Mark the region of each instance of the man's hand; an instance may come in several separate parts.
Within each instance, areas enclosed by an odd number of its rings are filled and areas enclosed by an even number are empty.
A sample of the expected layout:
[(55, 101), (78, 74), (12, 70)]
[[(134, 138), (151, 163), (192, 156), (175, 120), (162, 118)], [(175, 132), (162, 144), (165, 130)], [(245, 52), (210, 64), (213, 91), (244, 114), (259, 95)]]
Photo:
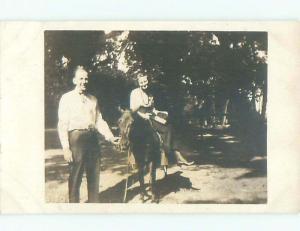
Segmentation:
[(73, 161), (72, 154), (72, 152), (69, 148), (64, 148), (66, 149), (63, 149), (65, 162), (66, 161), (69, 163)]
[(112, 144), (117, 145), (119, 145), (120, 137), (114, 137), (109, 140)]

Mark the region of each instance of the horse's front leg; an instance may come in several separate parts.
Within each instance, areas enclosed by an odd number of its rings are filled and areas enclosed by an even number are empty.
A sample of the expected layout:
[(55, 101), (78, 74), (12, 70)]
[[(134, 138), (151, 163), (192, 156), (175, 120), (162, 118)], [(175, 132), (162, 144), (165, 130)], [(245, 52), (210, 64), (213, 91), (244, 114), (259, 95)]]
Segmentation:
[(150, 175), (150, 185), (151, 197), (151, 201), (153, 202), (158, 203), (158, 199), (156, 183), (156, 165), (155, 161), (151, 161), (149, 165)]
[(139, 166), (138, 167), (138, 178), (140, 186), (140, 199), (144, 202), (149, 199), (150, 196), (148, 195), (145, 187), (144, 178), (144, 171), (145, 165), (141, 165)]

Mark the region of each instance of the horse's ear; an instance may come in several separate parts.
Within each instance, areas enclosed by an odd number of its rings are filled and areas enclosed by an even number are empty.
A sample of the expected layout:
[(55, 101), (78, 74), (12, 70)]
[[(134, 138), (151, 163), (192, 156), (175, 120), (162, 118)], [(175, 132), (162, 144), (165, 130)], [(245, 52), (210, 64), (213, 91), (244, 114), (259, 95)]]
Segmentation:
[(124, 113), (125, 110), (123, 109), (122, 108), (119, 104), (118, 109), (118, 111), (122, 113)]

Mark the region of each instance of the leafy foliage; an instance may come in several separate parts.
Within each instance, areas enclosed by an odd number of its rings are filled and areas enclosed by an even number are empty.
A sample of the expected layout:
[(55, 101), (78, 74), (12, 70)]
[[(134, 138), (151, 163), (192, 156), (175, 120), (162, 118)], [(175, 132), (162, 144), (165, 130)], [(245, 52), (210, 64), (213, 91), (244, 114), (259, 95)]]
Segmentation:
[(266, 117), (267, 87), (267, 32), (237, 32), (183, 31), (114, 31), (110, 32), (98, 31), (45, 31), (45, 73), (46, 125), (53, 126), (56, 122), (56, 113), (58, 101), (62, 93), (72, 88), (72, 69), (77, 65), (84, 65), (88, 70), (91, 77), (91, 91), (99, 98), (104, 116), (113, 121), (118, 117), (117, 112), (117, 106), (127, 107), (128, 103), (130, 90), (135, 87), (136, 73), (145, 72), (152, 80), (153, 91), (156, 96), (156, 103), (159, 108), (168, 110), (173, 114), (172, 118), (179, 123), (191, 113), (195, 117), (194, 111), (205, 111), (201, 115), (205, 114), (219, 118), (224, 115), (224, 104), (229, 99), (231, 103), (229, 113), (233, 113), (244, 106), (255, 112), (256, 100), (263, 98), (263, 105), (259, 114), (264, 118)]

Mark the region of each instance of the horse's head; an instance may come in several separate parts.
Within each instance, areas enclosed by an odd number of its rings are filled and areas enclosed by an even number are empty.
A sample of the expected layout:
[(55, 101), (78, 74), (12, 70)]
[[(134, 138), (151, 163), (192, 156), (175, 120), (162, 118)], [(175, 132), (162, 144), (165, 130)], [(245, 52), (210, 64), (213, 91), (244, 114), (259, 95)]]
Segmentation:
[(134, 120), (132, 114), (133, 113), (129, 110), (124, 110), (122, 113), (122, 115), (119, 120), (118, 123), (120, 131), (120, 141), (119, 146), (121, 150), (125, 150), (129, 148), (130, 141), (129, 139), (129, 135), (131, 130), (131, 126)]

